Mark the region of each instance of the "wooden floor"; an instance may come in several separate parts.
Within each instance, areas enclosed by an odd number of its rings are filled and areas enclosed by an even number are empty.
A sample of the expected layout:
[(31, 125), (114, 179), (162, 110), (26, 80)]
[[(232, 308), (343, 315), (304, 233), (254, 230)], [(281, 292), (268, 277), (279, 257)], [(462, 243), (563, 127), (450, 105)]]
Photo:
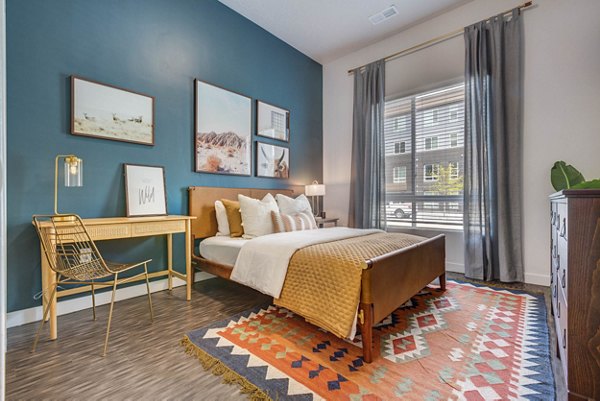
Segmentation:
[[(179, 287), (171, 293), (166, 291), (153, 294), (155, 317), (154, 324), (150, 324), (146, 298), (141, 297), (118, 302), (115, 307), (108, 355), (104, 358), (100, 357), (104, 338), (108, 309), (106, 305), (98, 308), (98, 320), (92, 321), (91, 309), (59, 317), (59, 340), (49, 342), (46, 328), (35, 355), (29, 352), (37, 325), (30, 324), (8, 329), (7, 379), (7, 400), (52, 399), (119, 400), (123, 399), (220, 400), (247, 400), (246, 396), (240, 393), (236, 386), (221, 384), (220, 378), (204, 371), (197, 360), (184, 354), (179, 342), (185, 333), (214, 321), (221, 320), (255, 306), (269, 303), (269, 298), (245, 287), (220, 279), (209, 279), (195, 284), (191, 302), (185, 302), (185, 287)], [(544, 287), (519, 284), (516, 288), (544, 292), (549, 309), (549, 290)], [(556, 348), (552, 347), (555, 377), (562, 383), (562, 372), (554, 354)], [(564, 399), (564, 386), (558, 385), (557, 400)]]

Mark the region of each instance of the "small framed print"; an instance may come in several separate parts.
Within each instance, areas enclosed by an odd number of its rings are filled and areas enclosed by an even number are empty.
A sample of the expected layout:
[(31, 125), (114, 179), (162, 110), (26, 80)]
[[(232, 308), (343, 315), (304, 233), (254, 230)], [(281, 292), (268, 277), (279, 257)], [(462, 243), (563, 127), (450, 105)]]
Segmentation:
[(289, 148), (269, 144), (260, 142), (257, 142), (257, 164), (256, 173), (257, 177), (262, 177), (288, 179), (289, 177)]
[(154, 97), (121, 88), (74, 76), (71, 76), (71, 134), (148, 145), (154, 145)]
[(288, 110), (257, 100), (257, 135), (287, 142), (289, 142), (290, 113)]
[(124, 164), (126, 204), (127, 217), (151, 216), (166, 215), (167, 211), (166, 187), (165, 182), (164, 167), (132, 164)]

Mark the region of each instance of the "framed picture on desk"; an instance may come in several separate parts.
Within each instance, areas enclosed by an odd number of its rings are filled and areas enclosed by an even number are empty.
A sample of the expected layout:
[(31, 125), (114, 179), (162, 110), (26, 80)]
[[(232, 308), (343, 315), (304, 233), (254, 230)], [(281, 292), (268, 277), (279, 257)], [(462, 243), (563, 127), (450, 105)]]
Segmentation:
[(167, 207), (164, 170), (165, 167), (130, 164), (124, 164), (126, 204), (127, 217), (154, 216), (163, 215), (167, 215)]

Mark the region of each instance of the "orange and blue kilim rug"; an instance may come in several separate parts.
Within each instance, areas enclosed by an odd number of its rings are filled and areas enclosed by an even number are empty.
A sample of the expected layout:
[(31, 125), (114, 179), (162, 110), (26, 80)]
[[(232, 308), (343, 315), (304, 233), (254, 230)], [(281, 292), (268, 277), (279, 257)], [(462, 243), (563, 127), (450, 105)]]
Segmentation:
[(375, 332), (380, 348), (380, 357), (370, 364), (363, 362), (360, 335), (353, 341), (343, 340), (312, 325), (285, 309), (274, 306), (253, 310), (207, 327), (190, 332), (182, 341), (188, 353), (197, 356), (206, 368), (224, 376), (225, 381), (239, 383), (253, 400), (427, 400), (555, 400), (554, 383), (550, 360), (549, 337), (544, 298), (540, 295), (449, 280), (447, 291), (428, 287), (383, 321)]

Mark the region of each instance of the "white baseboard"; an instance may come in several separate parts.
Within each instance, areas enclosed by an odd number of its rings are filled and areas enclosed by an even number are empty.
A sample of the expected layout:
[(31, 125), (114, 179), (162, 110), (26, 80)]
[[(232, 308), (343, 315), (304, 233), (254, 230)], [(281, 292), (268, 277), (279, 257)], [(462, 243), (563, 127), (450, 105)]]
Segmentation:
[[(35, 307), (15, 311), (7, 314), (6, 325), (9, 328), (33, 322), (40, 321), (43, 313), (42, 306)], [(57, 314), (62, 315), (78, 311), (92, 307), (91, 294), (90, 295), (61, 301), (57, 303)], [(116, 301), (123, 300), (144, 295), (146, 294), (146, 286), (144, 282), (140, 284), (119, 288), (116, 293)], [(163, 291), (168, 289), (168, 281), (167, 278), (150, 282), (150, 289), (152, 293)], [(106, 291), (96, 294), (96, 306), (110, 303), (112, 291)], [(194, 282), (205, 280), (216, 276), (203, 272), (196, 272), (194, 278)], [(173, 287), (182, 286), (186, 284), (183, 280), (173, 277)]]
[(524, 279), (525, 283), (538, 285), (545, 286), (550, 286), (550, 275), (546, 275), (533, 273), (525, 273), (524, 275)]
[[(531, 273), (524, 273), (524, 282), (530, 284), (545, 286), (550, 286), (550, 276), (541, 274)], [(446, 271), (465, 274), (464, 265), (460, 263), (446, 262)]]

